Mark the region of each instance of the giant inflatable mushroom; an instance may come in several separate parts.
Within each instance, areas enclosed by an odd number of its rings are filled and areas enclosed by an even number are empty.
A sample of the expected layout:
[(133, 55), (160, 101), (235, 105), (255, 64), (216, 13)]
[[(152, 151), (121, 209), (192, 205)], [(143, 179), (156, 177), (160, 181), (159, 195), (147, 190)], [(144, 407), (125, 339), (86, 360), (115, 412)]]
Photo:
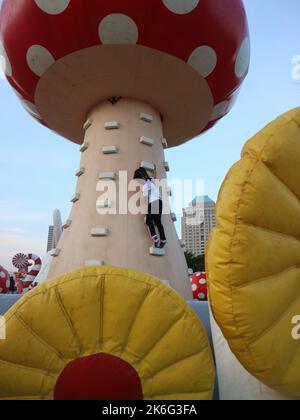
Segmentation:
[[(164, 156), (164, 146), (175, 147), (202, 133), (229, 112), (240, 86), (248, 71), (250, 52), (247, 21), (242, 0), (152, 0), (148, 2), (115, 0), (115, 2), (55, 0), (4, 0), (1, 11), (1, 48), (8, 80), (31, 115), (62, 136), (82, 146), (82, 155), (71, 214), (57, 249), (53, 254), (55, 258), (49, 273), (50, 278), (87, 265), (108, 265), (134, 268), (171, 282), (172, 286), (185, 298), (190, 298), (191, 294), (184, 254), (179, 242), (172, 219), (168, 214), (164, 220), (169, 244), (166, 252), (148, 251), (149, 245), (142, 217), (121, 214), (100, 216), (96, 210), (97, 193), (96, 186), (98, 179), (116, 180), (120, 171), (128, 171), (128, 179), (132, 178), (133, 171), (141, 165), (149, 169), (156, 168), (158, 178), (165, 178), (167, 166)], [(101, 204), (116, 206), (121, 203), (109, 201)]]

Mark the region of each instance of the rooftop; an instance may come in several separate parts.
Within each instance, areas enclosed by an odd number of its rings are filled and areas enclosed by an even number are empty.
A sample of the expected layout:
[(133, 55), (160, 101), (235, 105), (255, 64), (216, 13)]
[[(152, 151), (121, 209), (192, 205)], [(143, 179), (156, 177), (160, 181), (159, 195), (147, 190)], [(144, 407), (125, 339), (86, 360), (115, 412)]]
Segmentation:
[(207, 204), (215, 205), (215, 203), (209, 196), (205, 195), (206, 196), (199, 196), (195, 197), (193, 201), (192, 201), (190, 205), (193, 206)]

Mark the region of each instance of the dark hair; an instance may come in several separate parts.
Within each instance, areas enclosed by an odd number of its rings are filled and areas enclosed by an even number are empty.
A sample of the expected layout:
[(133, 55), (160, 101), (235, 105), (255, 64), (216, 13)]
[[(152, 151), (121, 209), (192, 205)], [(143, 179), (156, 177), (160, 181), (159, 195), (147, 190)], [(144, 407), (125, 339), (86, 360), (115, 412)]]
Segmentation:
[(143, 179), (147, 180), (151, 178), (149, 176), (148, 174), (144, 168), (140, 167), (140, 168), (136, 170), (134, 174), (134, 178), (135, 180), (138, 179)]

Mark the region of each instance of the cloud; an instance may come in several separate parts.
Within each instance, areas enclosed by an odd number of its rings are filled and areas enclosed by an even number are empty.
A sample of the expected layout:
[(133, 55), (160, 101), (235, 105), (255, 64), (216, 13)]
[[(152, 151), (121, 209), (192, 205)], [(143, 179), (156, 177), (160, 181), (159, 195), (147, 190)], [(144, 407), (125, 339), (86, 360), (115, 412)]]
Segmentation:
[(49, 216), (47, 212), (26, 210), (24, 205), (18, 202), (8, 201), (0, 201), (0, 230), (2, 222), (8, 223), (37, 222), (41, 221), (46, 220)]
[(8, 223), (15, 222), (31, 222), (44, 220), (48, 217), (47, 213), (39, 212), (20, 212), (2, 213), (0, 210), (0, 218), (1, 222), (10, 222)]

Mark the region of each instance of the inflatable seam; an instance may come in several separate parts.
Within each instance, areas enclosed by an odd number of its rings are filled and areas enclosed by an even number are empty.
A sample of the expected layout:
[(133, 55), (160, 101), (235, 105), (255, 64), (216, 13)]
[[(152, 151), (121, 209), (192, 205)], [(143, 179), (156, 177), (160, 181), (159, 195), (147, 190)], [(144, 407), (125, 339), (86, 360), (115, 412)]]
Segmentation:
[(142, 299), (138, 307), (132, 322), (129, 329), (126, 339), (121, 352), (121, 356), (123, 356), (124, 353), (129, 341), (130, 336), (133, 330), (135, 323), (142, 308), (150, 291), (151, 291), (150, 285), (147, 285), (147, 287)]
[(265, 162), (261, 161), (263, 164), (268, 170), (278, 181), (278, 182), (282, 183), (291, 194), (296, 198), (300, 205), (300, 197), (292, 190), (290, 186), (285, 183), (278, 175), (274, 173), (271, 169)]
[[(233, 246), (234, 242), (237, 232), (237, 228), (239, 224), (238, 219), (239, 210), (242, 202), (242, 198), (244, 194), (246, 185), (248, 184), (251, 178), (256, 167), (260, 161), (263, 154), (268, 144), (268, 141), (275, 135), (273, 134), (267, 138), (261, 148), (259, 155), (259, 157), (254, 157), (253, 165), (247, 177), (244, 181), (240, 191), (240, 195), (238, 201), (235, 215), (234, 228), (229, 247), (230, 262), (233, 261)], [(248, 342), (244, 334), (240, 333), (238, 326), (237, 328), (238, 323), (236, 321), (235, 306), (235, 302), (233, 296), (233, 289), (231, 280), (229, 278), (230, 284), (230, 289), (232, 306), (232, 318), (235, 322), (235, 326), (236, 336), (242, 340), (245, 346), (248, 350), (249, 354), (251, 358), (251, 362), (256, 372), (258, 371), (257, 366), (255, 362), (255, 358), (253, 356), (252, 351)]]
[[(230, 262), (234, 261), (233, 260), (233, 246), (234, 242), (237, 232), (237, 228), (239, 224), (238, 221), (238, 215), (246, 185), (248, 184), (251, 177), (255, 169), (258, 164), (258, 160), (254, 159), (251, 171), (250, 172), (244, 182), (241, 188), (240, 196), (238, 201), (235, 216), (234, 225), (234, 229), (233, 233), (231, 237), (229, 248)], [(233, 289), (231, 280), (229, 279), (230, 284), (230, 288), (232, 313), (232, 318), (235, 322), (235, 326), (236, 336), (241, 338), (245, 346), (248, 350), (251, 355), (252, 362), (256, 370), (257, 370), (252, 354), (246, 339), (241, 333), (240, 335), (239, 329), (237, 325), (234, 305), (235, 303), (233, 295)]]
[(82, 354), (83, 350), (83, 347), (81, 343), (78, 335), (74, 326), (73, 322), (68, 313), (64, 305), (62, 297), (59, 291), (57, 286), (54, 287), (56, 297), (60, 308), (63, 315), (66, 321), (69, 326), (70, 330), (77, 342), (78, 348), (78, 353), (81, 354)]
[(194, 353), (187, 356), (176, 361), (171, 363), (171, 364), (164, 367), (158, 371), (154, 372), (151, 376), (151, 378), (144, 378), (145, 380), (154, 378), (156, 376), (162, 372), (163, 372), (174, 366), (176, 366), (175, 365), (187, 360), (199, 355), (200, 354), (204, 351), (206, 347), (204, 346), (203, 348)]
[[(190, 393), (183, 393), (177, 392), (179, 393), (165, 394), (160, 394), (152, 396), (147, 395), (143, 398), (146, 400), (170, 400), (174, 399), (179, 401), (183, 400), (189, 400), (187, 399), (194, 400), (201, 400), (200, 395), (202, 398), (206, 397), (207, 399), (207, 394), (211, 394), (211, 390), (209, 389), (210, 390), (201, 391), (201, 393), (192, 392)], [(165, 398), (168, 397), (170, 398)]]
[(57, 373), (53, 373), (49, 371), (45, 371), (45, 370), (28, 366), (19, 364), (17, 363), (11, 362), (1, 359), (0, 360), (0, 364), (10, 367), (15, 367), (23, 370), (27, 370), (32, 372), (35, 373), (39, 373), (42, 375), (55, 378), (57, 375)]
[(105, 275), (101, 275), (100, 278), (100, 292), (99, 296), (100, 296), (99, 300), (100, 308), (100, 316), (99, 323), (100, 321), (99, 336), (99, 347), (102, 348), (104, 344), (104, 325), (103, 321), (104, 313), (103, 309), (104, 305), (104, 296), (105, 282), (106, 278)]
[(22, 317), (18, 311), (16, 311), (15, 316), (16, 318), (29, 333), (39, 342), (45, 347), (52, 353), (56, 354), (56, 355), (65, 365), (67, 362), (66, 360), (60, 352), (45, 341), (45, 339), (38, 335), (26, 322)]
[(290, 234), (287, 234), (273, 230), (272, 229), (245, 222), (241, 222), (240, 224), (239, 222), (239, 226), (244, 226), (252, 228), (256, 230), (258, 230), (270, 233), (274, 235), (279, 236), (286, 239), (291, 239), (295, 241), (300, 242), (300, 238), (297, 238), (297, 237)]
[(284, 114), (286, 115), (284, 116), (287, 121), (290, 122), (294, 122), (296, 126), (300, 129), (300, 125), (297, 120), (293, 117), (289, 117), (288, 114)]
[(298, 264), (293, 266), (292, 266), (280, 272), (266, 277), (262, 277), (258, 279), (247, 282), (240, 285), (235, 286), (236, 291), (237, 290), (242, 289), (261, 282), (268, 281), (284, 273), (287, 273), (296, 269), (300, 269), (300, 264)]
[(173, 324), (166, 329), (166, 330), (158, 339), (147, 352), (146, 354), (142, 355), (142, 359), (146, 359), (160, 342), (170, 331), (173, 327), (177, 325), (177, 324), (182, 318), (181, 314), (176, 320), (171, 323)]
[(272, 331), (277, 324), (282, 320), (289, 311), (294, 304), (300, 299), (300, 295), (296, 296), (288, 306), (286, 310), (281, 314), (279, 318), (274, 321), (269, 327), (253, 340), (251, 340), (250, 345), (252, 345), (254, 344), (266, 335), (271, 331)]

